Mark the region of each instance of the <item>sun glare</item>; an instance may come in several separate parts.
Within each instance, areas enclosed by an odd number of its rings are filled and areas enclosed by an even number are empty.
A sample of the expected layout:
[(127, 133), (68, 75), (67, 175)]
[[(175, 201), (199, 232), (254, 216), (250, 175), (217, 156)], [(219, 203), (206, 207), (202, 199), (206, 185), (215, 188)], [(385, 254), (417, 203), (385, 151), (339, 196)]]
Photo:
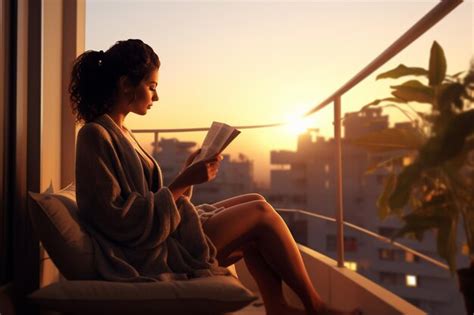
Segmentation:
[(304, 133), (307, 129), (312, 127), (312, 124), (309, 118), (293, 117), (287, 121), (286, 128), (289, 133), (296, 136), (297, 135)]

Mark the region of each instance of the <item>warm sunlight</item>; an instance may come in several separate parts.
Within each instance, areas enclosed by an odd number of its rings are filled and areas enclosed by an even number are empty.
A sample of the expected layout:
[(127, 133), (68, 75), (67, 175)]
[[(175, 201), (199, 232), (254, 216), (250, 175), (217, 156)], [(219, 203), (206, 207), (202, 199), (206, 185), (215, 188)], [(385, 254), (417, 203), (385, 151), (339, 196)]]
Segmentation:
[(289, 133), (295, 136), (296, 136), (302, 133), (306, 132), (307, 129), (313, 127), (313, 122), (309, 119), (311, 118), (303, 118), (300, 116), (293, 115), (287, 122), (286, 128)]
[[(251, 1), (146, 1), (124, 0), (119, 1), (87, 0), (86, 49), (103, 50), (121, 38), (140, 38), (156, 50), (162, 60), (160, 75), (160, 100), (147, 115), (127, 118), (128, 128), (190, 128), (210, 125), (212, 121), (226, 122), (231, 125), (264, 124), (285, 121), (287, 117), (294, 117), (282, 128), (246, 130), (225, 152), (234, 156), (242, 152), (249, 156), (254, 162), (255, 177), (269, 185), (270, 179), (270, 150), (296, 150), (297, 137), (307, 126), (296, 119), (334, 92), (371, 61), (439, 1)], [(426, 65), (427, 52), (434, 39), (448, 49), (449, 73), (467, 70), (472, 53), (472, 4), (465, 1), (464, 8), (455, 10), (437, 26), (414, 42), (411, 46), (342, 97), (342, 113), (357, 111), (364, 105), (387, 94), (388, 89), (386, 80), (375, 80), (376, 75), (402, 63), (409, 66)], [(333, 137), (333, 106), (330, 105), (311, 117), (314, 123), (309, 127), (320, 129), (319, 136)], [(202, 141), (203, 133), (164, 135), (198, 143)], [(405, 118), (394, 111), (389, 113), (391, 124)], [(153, 140), (149, 135), (144, 141), (148, 144)], [(122, 24), (125, 19), (128, 23), (125, 29)], [(332, 23), (335, 16), (339, 23)], [(147, 27), (143, 27), (143, 21), (147, 21)]]

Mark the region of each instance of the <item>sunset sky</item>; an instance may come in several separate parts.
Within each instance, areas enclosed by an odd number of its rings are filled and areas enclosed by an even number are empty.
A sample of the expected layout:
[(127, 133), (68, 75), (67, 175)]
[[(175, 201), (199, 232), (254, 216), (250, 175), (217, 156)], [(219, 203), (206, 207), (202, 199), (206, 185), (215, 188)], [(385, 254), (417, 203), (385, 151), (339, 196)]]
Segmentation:
[[(125, 125), (131, 128), (189, 128), (209, 126), (213, 120), (235, 125), (252, 125), (287, 121), (306, 112), (330, 95), (372, 60), (440, 1), (433, 1), (164, 1), (138, 1), (86, 0), (86, 49), (105, 50), (119, 39), (140, 38), (154, 48), (162, 62), (158, 91), (160, 99), (145, 116), (128, 115)], [(400, 65), (427, 67), (431, 44), (435, 39), (444, 49), (448, 63), (448, 73), (452, 74), (468, 69), (474, 51), (473, 28), (474, 5), (472, 1), (465, 1), (433, 28), (342, 98), (343, 112), (355, 111), (370, 101), (387, 95), (389, 85), (398, 82), (387, 80), (375, 81), (375, 75)], [(260, 183), (268, 183), (270, 150), (296, 149), (296, 133), (288, 127), (244, 130), (225, 152), (235, 158), (240, 151), (254, 160), (256, 180)], [(326, 109), (312, 116), (309, 122), (312, 128), (319, 128), (321, 136), (332, 137), (332, 106)], [(202, 142), (205, 132), (178, 134), (160, 134), (166, 138), (176, 137), (182, 140)], [(398, 113), (387, 111), (392, 122), (403, 120)], [(152, 135), (139, 137), (146, 145), (152, 141)]]

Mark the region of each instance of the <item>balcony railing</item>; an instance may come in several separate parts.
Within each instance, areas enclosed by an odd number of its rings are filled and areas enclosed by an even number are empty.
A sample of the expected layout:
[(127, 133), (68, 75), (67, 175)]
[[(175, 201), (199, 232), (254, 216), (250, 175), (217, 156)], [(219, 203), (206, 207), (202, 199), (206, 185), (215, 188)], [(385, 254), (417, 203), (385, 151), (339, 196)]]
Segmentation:
[[(408, 246), (404, 245), (389, 238), (381, 235), (369, 230), (351, 223), (343, 221), (343, 225), (376, 239), (413, 254), (415, 256), (445, 270), (449, 271), (449, 266), (431, 257), (413, 249)], [(334, 218), (311, 212), (299, 209), (293, 209), (277, 208), (276, 211), (279, 212), (293, 213), (297, 213), (308, 216), (314, 218), (331, 222), (336, 222), (338, 221)]]

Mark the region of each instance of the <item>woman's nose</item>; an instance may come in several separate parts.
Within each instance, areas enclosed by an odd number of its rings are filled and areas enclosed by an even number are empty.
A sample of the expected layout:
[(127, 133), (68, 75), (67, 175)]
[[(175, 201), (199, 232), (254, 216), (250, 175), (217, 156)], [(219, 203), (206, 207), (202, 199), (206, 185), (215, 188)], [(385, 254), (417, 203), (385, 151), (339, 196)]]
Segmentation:
[(159, 97), (157, 93), (154, 93), (152, 100), (153, 101), (155, 102), (159, 100)]

